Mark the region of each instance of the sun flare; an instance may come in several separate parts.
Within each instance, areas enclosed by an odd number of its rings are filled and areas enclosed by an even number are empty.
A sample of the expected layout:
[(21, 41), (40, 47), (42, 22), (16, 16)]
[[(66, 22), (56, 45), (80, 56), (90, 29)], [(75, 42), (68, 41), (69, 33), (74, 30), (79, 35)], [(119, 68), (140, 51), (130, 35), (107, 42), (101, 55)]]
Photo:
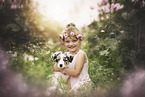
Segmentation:
[(90, 0), (92, 1), (88, 0), (34, 0), (34, 3), (38, 2), (37, 3), (39, 4), (38, 9), (39, 10), (41, 14), (43, 14), (46, 19), (49, 20), (51, 19), (52, 20), (56, 21), (62, 25), (63, 26), (64, 26), (69, 23), (72, 22), (79, 26), (80, 27), (87, 25), (90, 23), (92, 22), (90, 21), (97, 20), (98, 18), (98, 5), (97, 7), (98, 3), (102, 0)]

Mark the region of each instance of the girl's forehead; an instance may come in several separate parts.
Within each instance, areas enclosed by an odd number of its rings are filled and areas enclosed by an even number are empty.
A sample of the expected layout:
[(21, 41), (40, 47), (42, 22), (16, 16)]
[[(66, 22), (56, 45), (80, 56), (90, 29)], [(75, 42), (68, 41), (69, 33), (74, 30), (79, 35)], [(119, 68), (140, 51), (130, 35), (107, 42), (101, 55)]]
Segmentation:
[(75, 29), (71, 29), (71, 30), (65, 32), (69, 33), (74, 32), (74, 34), (79, 34), (79, 31)]
[(65, 38), (65, 40), (73, 40), (78, 38), (75, 37), (69, 37)]

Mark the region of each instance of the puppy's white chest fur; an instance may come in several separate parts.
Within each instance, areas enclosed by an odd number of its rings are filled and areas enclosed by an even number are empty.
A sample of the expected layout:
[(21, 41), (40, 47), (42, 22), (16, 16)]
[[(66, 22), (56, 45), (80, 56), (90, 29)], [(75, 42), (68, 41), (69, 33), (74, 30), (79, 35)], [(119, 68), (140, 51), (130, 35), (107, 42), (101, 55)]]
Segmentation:
[(55, 81), (62, 81), (66, 82), (68, 80), (69, 76), (70, 75), (64, 75), (63, 73), (59, 72), (55, 72), (54, 74), (55, 78)]

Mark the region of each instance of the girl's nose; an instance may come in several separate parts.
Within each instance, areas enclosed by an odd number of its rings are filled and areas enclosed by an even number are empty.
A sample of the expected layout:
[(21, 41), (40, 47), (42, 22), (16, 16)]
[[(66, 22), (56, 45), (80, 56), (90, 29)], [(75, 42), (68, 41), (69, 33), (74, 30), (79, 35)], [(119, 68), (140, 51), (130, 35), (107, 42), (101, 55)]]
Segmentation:
[(70, 46), (73, 45), (73, 42), (70, 42), (69, 44)]

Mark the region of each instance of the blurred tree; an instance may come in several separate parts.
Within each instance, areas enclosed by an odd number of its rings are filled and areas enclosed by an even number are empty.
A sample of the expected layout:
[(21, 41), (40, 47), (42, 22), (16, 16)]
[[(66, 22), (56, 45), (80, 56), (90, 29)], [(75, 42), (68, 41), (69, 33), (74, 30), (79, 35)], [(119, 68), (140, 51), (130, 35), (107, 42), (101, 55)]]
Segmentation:
[(58, 32), (60, 32), (62, 28), (55, 23), (55, 25), (52, 25), (49, 20), (44, 20), (44, 15), (43, 17), (37, 8), (38, 4), (34, 4), (32, 0), (0, 0), (0, 44), (5, 50), (11, 58), (10, 57), (11, 65), (11, 69), (20, 73), (23, 74), (25, 78), (32, 81), (29, 82), (35, 83), (35, 86), (39, 84), (44, 84), (44, 80), (46, 80), (49, 78), (47, 77), (51, 72), (52, 74), (51, 69), (53, 63), (50, 56), (53, 51), (56, 50), (55, 47), (58, 48), (60, 44), (55, 44), (54, 46), (53, 42), (59, 43), (56, 41), (60, 38), (56, 38), (54, 37), (58, 37)]
[[(57, 37), (58, 33), (57, 34), (58, 30), (60, 32), (62, 28), (56, 24), (54, 25), (57, 27), (52, 27), (52, 25), (48, 19), (48, 21), (44, 20), (42, 15), (40, 13), (37, 8), (38, 4), (37, 3), (34, 7), (33, 0), (1, 0), (0, 3), (0, 44), (2, 44), (8, 52), (9, 50), (14, 51), (18, 51), (22, 52), (27, 51), (29, 52), (29, 48), (28, 47), (33, 44), (36, 46), (42, 46), (47, 41), (51, 38), (53, 38), (55, 41), (59, 38), (55, 38), (53, 37)], [(57, 30), (55, 29), (53, 28), (57, 28)]]
[[(132, 68), (132, 66), (145, 66), (142, 64), (145, 64), (144, 57), (145, 59), (145, 50), (144, 52), (145, 46), (144, 44), (145, 40), (145, 32), (144, 34), (145, 28), (145, 1), (143, 0), (131, 0), (125, 1), (125, 0), (121, 2), (124, 6), (121, 14), (124, 21), (124, 23), (120, 21), (119, 22), (125, 30), (126, 36), (128, 37), (124, 37), (120, 45), (120, 51), (122, 55), (122, 63), (126, 65), (126, 68)], [(119, 16), (119, 12), (117, 16), (116, 14), (116, 22), (120, 19)]]
[(144, 57), (145, 59), (145, 50), (144, 52), (145, 46), (144, 44), (145, 40), (145, 33), (144, 35), (145, 27), (145, 1), (143, 0), (102, 0), (102, 1), (99, 5), (100, 8), (98, 9), (99, 13), (99, 20), (97, 21), (94, 20), (88, 27), (82, 29), (86, 38), (86, 39), (83, 40), (88, 44), (84, 46), (82, 46), (88, 50), (86, 50), (90, 64), (89, 66), (90, 66), (89, 70), (90, 76), (95, 85), (109, 88), (113, 86), (112, 83), (114, 83), (119, 80), (122, 79), (123, 75), (126, 72), (123, 70), (128, 70), (140, 65), (140, 63), (143, 67), (145, 63)]
[(126, 68), (127, 69), (129, 69), (136, 65), (136, 66), (140, 64), (144, 64), (145, 48), (144, 44), (145, 40), (145, 34), (143, 33), (145, 30), (145, 1), (143, 0), (103, 0), (101, 4), (98, 6), (100, 6), (99, 13), (100, 11), (99, 17), (99, 21), (94, 21), (87, 27), (89, 28), (88, 33), (89, 49), (88, 53), (91, 59), (92, 58), (100, 58), (101, 62), (105, 65), (104, 61), (110, 61), (108, 65), (111, 66), (110, 64), (120, 64)]
[[(31, 31), (32, 29), (29, 25), (25, 22), (27, 18), (25, 14), (24, 14), (29, 8), (30, 0), (25, 0), (27, 1), (21, 0), (3, 0), (2, 2), (1, 0), (0, 15), (0, 43), (4, 46), (6, 50), (13, 50), (11, 51), (15, 50), (22, 49), (22, 46), (31, 41), (31, 42), (37, 41), (34, 39), (36, 39), (33, 35), (32, 31)], [(28, 22), (31, 23), (31, 21)]]

